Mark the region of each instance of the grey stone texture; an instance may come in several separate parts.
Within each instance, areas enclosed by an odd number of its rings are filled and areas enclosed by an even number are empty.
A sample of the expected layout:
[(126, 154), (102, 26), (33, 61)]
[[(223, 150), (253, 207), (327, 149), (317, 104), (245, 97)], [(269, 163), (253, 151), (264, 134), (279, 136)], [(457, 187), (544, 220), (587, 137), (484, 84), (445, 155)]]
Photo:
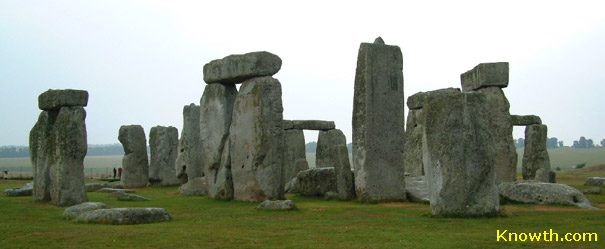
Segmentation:
[(466, 93), (444, 90), (437, 90), (426, 96), (423, 109), (424, 113), (423, 120), (424, 127), (423, 142), (423, 158), (432, 214), (443, 216), (488, 216), (495, 215), (499, 209), (498, 191), (495, 182), (495, 146), (487, 107), (485, 94), (474, 92)]
[(146, 146), (147, 144), (145, 133), (143, 127), (139, 125), (124, 125), (120, 127), (118, 139), (123, 146), (124, 151), (124, 155), (122, 159), (122, 166), (123, 170), (121, 180), (121, 186), (128, 188), (133, 187), (147, 187), (149, 170), (149, 165)]
[(333, 121), (313, 120), (284, 120), (283, 127), (286, 130), (292, 129), (307, 130), (330, 130), (335, 129), (335, 124)]
[(417, 202), (430, 203), (430, 200), (428, 190), (428, 185), (425, 176), (414, 176), (405, 178), (406, 184), (406, 193), (407, 197), (410, 202)]
[(99, 209), (103, 209), (107, 208), (107, 205), (103, 203), (99, 202), (85, 202), (83, 203), (71, 206), (66, 208), (61, 216), (65, 219), (72, 219), (85, 212), (91, 211)]
[(260, 77), (244, 81), (236, 98), (230, 130), (230, 145), (231, 167), (235, 200), (257, 202), (267, 200), (283, 199), (284, 185), (282, 171), (284, 142), (283, 117), (282, 94), (280, 81), (271, 77)]
[(409, 96), (406, 102), (407, 105), (410, 110), (416, 109), (420, 109), (423, 107), (425, 98), (426, 92), (419, 92), (410, 96)]
[(69, 106), (78, 106), (82, 107), (87, 106), (88, 98), (89, 96), (87, 91), (83, 90), (74, 90), (70, 89), (60, 90), (54, 90), (50, 89), (38, 96), (38, 103), (39, 109), (44, 110), (58, 110), (62, 107)]
[(537, 180), (543, 182), (549, 182), (550, 163), (549, 156), (546, 146), (547, 132), (547, 125), (528, 125), (525, 130), (525, 147), (522, 162), (522, 175), (524, 180)]
[(88, 192), (95, 192), (103, 188), (119, 188), (121, 187), (115, 184), (103, 183), (88, 183), (86, 184), (85, 185), (85, 191)]
[(190, 180), (186, 183), (180, 186), (178, 190), (183, 196), (204, 196), (208, 195), (208, 188), (205, 180), (201, 177), (197, 177)]
[(598, 195), (596, 194), (601, 194), (602, 191), (600, 187), (592, 187), (594, 188), (583, 189), (582, 192), (584, 194), (593, 194)]
[(75, 218), (75, 222), (80, 223), (112, 224), (113, 225), (125, 225), (144, 224), (167, 221), (171, 220), (171, 217), (165, 209), (159, 208), (139, 207), (141, 208), (123, 208), (99, 209), (82, 213)]
[(3, 191), (2, 196), (9, 197), (29, 196), (32, 196), (33, 190), (33, 182), (29, 182), (31, 183), (27, 183), (25, 186), (21, 187), (6, 189)]
[(300, 172), (309, 169), (308, 163), (306, 159), (306, 148), (303, 130), (293, 129), (291, 130), (284, 130), (284, 149), (283, 180), (287, 182), (291, 181)]
[(188, 180), (199, 177), (204, 177), (204, 170), (202, 158), (202, 153), (200, 131), (200, 107), (192, 103), (183, 107), (183, 128), (181, 132), (181, 137), (179, 141), (177, 158), (175, 164), (175, 168), (178, 179), (185, 178)]
[(526, 126), (536, 124), (542, 124), (541, 118), (539, 116), (533, 115), (511, 115), (512, 124), (515, 126)]
[(205, 87), (203, 95), (200, 102), (200, 132), (202, 159), (204, 167), (204, 176), (208, 183), (208, 195), (213, 198), (224, 199), (232, 199), (233, 195), (233, 183), (231, 175), (231, 165), (229, 151), (229, 131), (231, 123), (233, 111), (233, 106), (237, 94), (237, 90), (234, 84), (210, 84)]
[(338, 191), (336, 183), (336, 173), (333, 167), (327, 168), (312, 168), (301, 172), (297, 175), (296, 182), (296, 188), (299, 194), (305, 196), (324, 196), (328, 192), (333, 192), (337, 193)]
[(579, 190), (564, 184), (548, 183), (531, 180), (531, 181), (512, 182), (502, 183), (498, 186), (500, 195), (503, 200), (516, 203), (539, 204), (553, 204), (574, 205), (582, 208), (591, 209), (597, 209), (591, 205), (589, 201)]
[(319, 131), (316, 156), (316, 167), (320, 168), (325, 167), (333, 167), (335, 171), (336, 182), (338, 198), (342, 200), (349, 200), (354, 198), (355, 196), (354, 175), (351, 169), (345, 135), (338, 128), (333, 130), (323, 131)]
[(176, 174), (175, 163), (178, 152), (178, 130), (174, 127), (155, 126), (151, 128), (149, 137), (150, 155), (150, 159), (148, 179), (152, 185), (168, 186), (171, 185), (178, 185), (180, 182)]
[(284, 189), (285, 193), (299, 193), (297, 185), (297, 177), (294, 177), (294, 178), (287, 182), (285, 185)]
[(151, 199), (141, 196), (138, 195), (128, 194), (122, 191), (117, 191), (112, 193), (111, 192), (110, 196), (115, 197), (117, 197), (117, 200), (120, 201), (151, 201)]
[(353, 114), (353, 162), (355, 170), (355, 184), (357, 198), (363, 202), (405, 201), (404, 163), (403, 159), (404, 145), (404, 124), (403, 59), (399, 46), (384, 45), (379, 42), (374, 44), (362, 43), (359, 49), (355, 79)]
[(241, 55), (230, 55), (222, 59), (214, 60), (204, 65), (203, 71), (204, 75), (204, 81), (207, 83), (242, 83), (243, 81), (257, 77), (267, 76), (271, 76), (275, 74), (280, 70), (282, 62), (278, 56), (265, 51), (261, 51), (259, 52), (253, 52)]
[(584, 184), (586, 186), (605, 186), (605, 177), (589, 177)]
[(462, 91), (465, 92), (474, 91), (481, 88), (495, 86), (500, 88), (504, 88), (508, 86), (509, 76), (509, 62), (497, 62), (495, 63), (482, 63), (478, 65), (472, 69), (462, 74), (461, 73)]
[[(404, 161), (405, 172), (413, 176), (420, 176), (424, 175), (424, 169), (422, 157), (422, 138), (424, 127), (421, 121), (422, 121), (423, 109), (419, 108), (417, 109), (410, 109), (408, 112), (408, 116), (406, 122), (406, 128), (404, 136), (405, 140)], [(408, 102), (409, 104), (409, 97)]]
[(34, 181), (32, 194), (33, 200), (50, 200), (50, 174), (51, 158), (54, 151), (54, 146), (55, 142), (51, 135), (52, 128), (58, 114), (58, 111), (42, 111), (39, 116), (38, 120), (30, 132), (29, 141), (30, 159), (33, 169), (33, 179)]
[(276, 201), (268, 200), (264, 200), (258, 207), (258, 209), (263, 210), (292, 210), (296, 208), (292, 200), (274, 200)]

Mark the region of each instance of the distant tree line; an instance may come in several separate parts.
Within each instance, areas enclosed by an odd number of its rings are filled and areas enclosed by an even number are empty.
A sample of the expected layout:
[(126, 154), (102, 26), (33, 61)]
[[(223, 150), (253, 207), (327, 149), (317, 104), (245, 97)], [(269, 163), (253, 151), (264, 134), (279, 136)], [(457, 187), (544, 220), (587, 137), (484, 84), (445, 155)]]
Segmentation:
[[(579, 140), (573, 141), (573, 145), (570, 147), (575, 148), (583, 149), (586, 148), (592, 148), (599, 147), (598, 145), (595, 145), (592, 139), (587, 139), (583, 136), (581, 136)], [(551, 138), (547, 138), (546, 145), (548, 150), (549, 149), (554, 149), (564, 147), (564, 145), (563, 141), (558, 141), (557, 137), (553, 137)], [(525, 142), (524, 138), (520, 138), (518, 139), (514, 139), (514, 144), (517, 149), (522, 148), (524, 148), (525, 144)], [(600, 143), (601, 147), (605, 147), (605, 139), (603, 139)]]
[[(306, 152), (309, 153), (316, 153), (317, 143), (315, 142), (310, 142), (306, 144)], [(347, 146), (349, 153), (352, 153), (352, 143), (348, 143)]]

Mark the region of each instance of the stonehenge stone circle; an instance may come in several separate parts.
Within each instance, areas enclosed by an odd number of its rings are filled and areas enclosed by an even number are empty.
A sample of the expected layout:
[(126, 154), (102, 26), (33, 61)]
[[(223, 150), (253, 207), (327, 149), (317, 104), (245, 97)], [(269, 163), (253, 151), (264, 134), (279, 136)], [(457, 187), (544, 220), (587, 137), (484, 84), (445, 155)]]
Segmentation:
[(229, 154), (229, 131), (231, 123), (233, 111), (233, 106), (237, 94), (237, 90), (235, 84), (208, 84), (205, 88), (203, 95), (200, 102), (200, 138), (204, 177), (208, 183), (208, 195), (213, 198), (226, 199), (231, 199), (233, 195), (233, 191), (231, 173), (231, 166)]
[(175, 166), (175, 161), (178, 153), (177, 149), (178, 145), (178, 130), (174, 127), (155, 126), (151, 128), (149, 139), (150, 153), (149, 176), (148, 174), (149, 182), (153, 185), (159, 185), (163, 186), (174, 185), (178, 185), (180, 182), (176, 175)]
[(498, 190), (495, 183), (495, 148), (488, 110), (485, 94), (474, 92), (467, 93), (455, 92), (446, 89), (430, 92), (426, 97), (423, 109), (424, 113), (422, 122), (424, 126), (423, 143), (423, 157), (432, 215), (455, 216), (488, 216), (495, 215), (499, 209), (499, 201)]
[(296, 129), (291, 129), (289, 130), (284, 130), (284, 146), (283, 181), (288, 182), (295, 178), (298, 173), (305, 170), (309, 169), (308, 163), (306, 159), (306, 149), (304, 135), (302, 130)]
[(186, 177), (186, 181), (191, 179), (204, 176), (204, 169), (202, 160), (200, 130), (200, 107), (192, 103), (183, 107), (183, 128), (181, 132), (181, 137), (179, 141), (177, 158), (175, 164), (176, 176), (180, 178)]
[(284, 120), (283, 128), (286, 130), (294, 129), (305, 130), (330, 130), (335, 129), (335, 124), (333, 121), (313, 120)]
[(355, 179), (356, 195), (361, 202), (406, 201), (404, 174), (403, 150), (404, 144), (404, 126), (403, 59), (399, 46), (384, 45), (378, 38), (375, 43), (362, 43), (359, 49), (355, 79), (352, 128), (353, 126), (353, 162), (355, 170)]
[(512, 122), (514, 126), (526, 126), (536, 124), (542, 124), (541, 118), (539, 116), (533, 115), (511, 115)]
[(344, 200), (349, 200), (355, 197), (354, 175), (351, 170), (346, 142), (346, 138), (342, 131), (337, 129), (324, 131), (319, 132), (317, 147), (316, 160), (316, 168), (329, 167), (333, 167), (335, 172), (335, 179), (338, 196), (339, 199)]
[(131, 187), (147, 187), (149, 170), (149, 165), (146, 147), (147, 143), (143, 127), (139, 125), (124, 125), (120, 127), (118, 138), (122, 145), (125, 153), (122, 159), (122, 164), (123, 172), (121, 178), (121, 186), (128, 188)]
[(230, 130), (230, 147), (231, 165), (234, 193), (233, 200), (258, 202), (268, 200), (284, 199), (284, 183), (282, 179), (283, 150), (284, 146), (283, 113), (281, 84), (277, 79), (270, 77), (260, 77), (249, 79), (244, 81), (235, 100), (232, 120)]
[(502, 89), (508, 86), (509, 64), (505, 62), (497, 63), (482, 63), (472, 69), (461, 75), (462, 91), (467, 92), (474, 91), (484, 93), (486, 97), (486, 102), (491, 121), (491, 128), (494, 132), (494, 137), (496, 149), (495, 161), (496, 177), (496, 184), (503, 182), (512, 182), (516, 181), (516, 168), (517, 156), (512, 135), (513, 125), (511, 116), (509, 111), (510, 105)]
[(423, 124), (421, 124), (423, 112), (422, 108), (425, 94), (424, 92), (419, 92), (407, 98), (407, 105), (409, 110), (406, 122), (406, 127), (404, 135), (405, 144), (404, 147), (404, 160), (405, 172), (413, 176), (420, 176), (424, 175), (424, 168), (422, 158), (422, 146)]
[(265, 76), (271, 76), (275, 74), (280, 70), (282, 62), (278, 56), (265, 51), (258, 52), (253, 52), (241, 55), (230, 55), (222, 59), (214, 60), (204, 65), (203, 71), (204, 77), (204, 81), (207, 83), (241, 83), (248, 79)]
[(537, 180), (543, 182), (549, 182), (550, 160), (546, 146), (547, 132), (547, 126), (540, 124), (526, 126), (525, 132), (525, 146), (522, 164), (522, 174), (524, 180)]
[(34, 200), (50, 200), (51, 204), (59, 206), (68, 206), (88, 201), (84, 184), (84, 168), (83, 163), (87, 150), (87, 136), (85, 120), (86, 113), (83, 107), (87, 105), (88, 97), (88, 91), (67, 89), (69, 90), (49, 90), (41, 94), (38, 98), (38, 106), (42, 111), (37, 122), (30, 132), (29, 144), (30, 152), (30, 160), (33, 168), (34, 180), (32, 194)]

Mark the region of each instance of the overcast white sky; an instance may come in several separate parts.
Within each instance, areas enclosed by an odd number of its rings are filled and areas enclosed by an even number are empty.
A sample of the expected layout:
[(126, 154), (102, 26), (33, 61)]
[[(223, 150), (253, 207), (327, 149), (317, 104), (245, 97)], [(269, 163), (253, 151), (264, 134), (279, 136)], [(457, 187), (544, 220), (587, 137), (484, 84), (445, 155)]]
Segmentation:
[[(601, 1), (276, 1), (44, 1), (0, 0), (0, 145), (27, 145), (29, 131), (38, 118), (37, 96), (48, 89), (85, 89), (90, 93), (86, 122), (89, 144), (117, 143), (118, 129), (122, 124), (141, 124), (148, 132), (154, 125), (170, 125), (182, 129), (182, 107), (190, 103), (198, 104), (205, 85), (202, 79), (202, 68), (205, 63), (228, 55), (264, 50), (279, 55), (283, 62), (281, 71), (274, 76), (282, 82), (284, 119), (315, 119), (334, 120), (350, 142), (354, 79), (358, 49), (361, 42), (370, 42), (381, 35), (387, 44), (401, 46), (404, 59), (404, 91), (406, 98), (414, 93), (448, 87), (460, 87), (460, 74), (483, 62), (510, 61), (510, 84), (505, 90), (513, 114), (537, 114), (549, 128), (549, 136), (558, 138), (568, 145), (581, 136), (591, 138), (597, 143), (605, 138), (605, 120), (603, 104), (605, 89), (605, 3)], [(307, 133), (306, 141), (316, 141), (317, 132)], [(523, 128), (515, 128), (514, 138), (523, 137)]]

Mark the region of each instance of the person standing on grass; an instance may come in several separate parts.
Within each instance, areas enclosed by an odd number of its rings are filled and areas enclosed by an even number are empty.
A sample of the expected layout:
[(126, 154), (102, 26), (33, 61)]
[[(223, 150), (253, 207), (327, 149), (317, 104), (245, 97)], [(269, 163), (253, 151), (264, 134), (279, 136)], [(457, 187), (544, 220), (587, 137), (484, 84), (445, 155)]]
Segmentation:
[(119, 177), (121, 180), (122, 169), (123, 168), (119, 167), (118, 172)]
[(113, 169), (113, 177), (115, 180), (117, 172), (117, 171), (115, 167)]
[(4, 179), (7, 180), (8, 178), (8, 172), (6, 169), (4, 172)]

